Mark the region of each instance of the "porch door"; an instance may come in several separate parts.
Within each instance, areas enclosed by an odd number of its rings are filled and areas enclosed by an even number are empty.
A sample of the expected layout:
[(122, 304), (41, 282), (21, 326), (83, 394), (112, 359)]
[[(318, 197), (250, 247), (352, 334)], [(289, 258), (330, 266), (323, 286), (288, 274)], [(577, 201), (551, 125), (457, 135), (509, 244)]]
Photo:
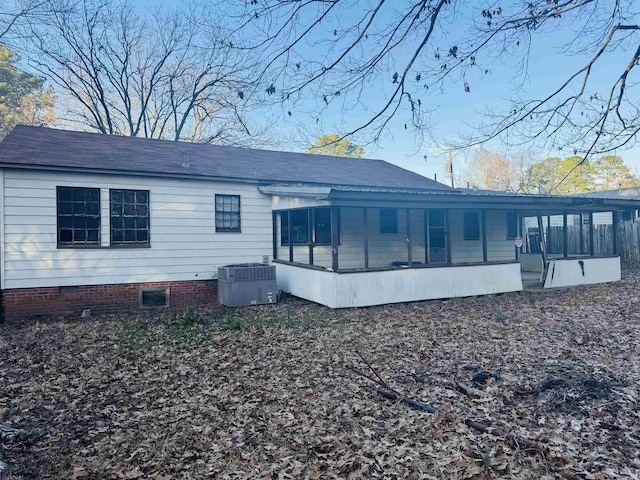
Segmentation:
[(427, 243), (429, 247), (429, 263), (446, 263), (446, 243), (445, 220), (445, 213), (443, 209), (430, 209), (428, 213)]

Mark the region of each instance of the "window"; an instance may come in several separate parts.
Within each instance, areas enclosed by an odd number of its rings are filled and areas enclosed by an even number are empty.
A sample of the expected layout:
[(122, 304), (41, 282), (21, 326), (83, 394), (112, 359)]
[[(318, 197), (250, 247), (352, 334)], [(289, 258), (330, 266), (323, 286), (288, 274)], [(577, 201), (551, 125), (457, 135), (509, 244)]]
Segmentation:
[[(293, 244), (307, 244), (310, 236), (308, 231), (309, 211), (313, 210), (313, 222), (314, 226), (313, 235), (313, 241), (315, 245), (331, 245), (331, 211), (329, 207), (317, 207), (319, 208), (292, 210), (289, 212), (281, 212), (280, 237), (282, 246), (288, 245), (288, 213), (291, 213), (292, 224)], [(339, 209), (338, 212), (338, 243), (340, 236), (340, 230)]]
[(141, 287), (138, 291), (139, 308), (145, 308), (170, 307), (170, 287)]
[(622, 221), (629, 222), (633, 221), (634, 219), (634, 211), (632, 210), (626, 210), (621, 212), (621, 217)]
[(511, 240), (516, 238), (518, 231), (518, 219), (517, 212), (507, 212), (507, 239)]
[[(317, 245), (331, 245), (331, 213), (330, 208), (326, 207), (327, 208), (318, 208), (314, 209), (314, 243)], [(339, 229), (338, 231), (338, 239), (339, 237)], [(339, 224), (339, 217), (338, 219), (338, 226)]]
[(57, 187), (57, 240), (59, 246), (86, 245), (99, 245), (100, 239), (100, 190), (96, 188), (68, 187)]
[(280, 213), (281, 223), (281, 245), (284, 246), (289, 244), (289, 216), (290, 214), (291, 222), (292, 244), (304, 244), (308, 243), (309, 236), (308, 233), (308, 209), (303, 209), (299, 210), (292, 210)]
[(382, 208), (384, 209), (380, 209), (380, 233), (398, 233), (398, 214), (397, 209)]
[(240, 211), (240, 195), (221, 195), (215, 194), (215, 216), (216, 232), (241, 232)]
[(464, 240), (480, 240), (479, 212), (464, 212)]
[(150, 240), (149, 191), (145, 190), (134, 190), (112, 189), (110, 193), (111, 245), (138, 245), (149, 246)]

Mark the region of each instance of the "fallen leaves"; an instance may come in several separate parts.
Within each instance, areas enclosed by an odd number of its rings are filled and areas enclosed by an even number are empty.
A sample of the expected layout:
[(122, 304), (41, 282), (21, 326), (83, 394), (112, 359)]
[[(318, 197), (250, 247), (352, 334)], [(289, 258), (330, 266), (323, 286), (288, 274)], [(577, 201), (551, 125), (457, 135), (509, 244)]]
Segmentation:
[[(639, 478), (640, 469), (637, 453), (640, 449), (640, 321), (639, 278), (631, 276), (618, 283), (539, 293), (523, 293), (336, 311), (292, 299), (282, 304), (231, 310), (198, 311), (199, 321), (186, 323), (171, 313), (132, 317), (119, 315), (79, 321), (61, 319), (4, 327), (0, 339), (0, 421), (30, 434), (2, 445), (2, 455), (16, 478), (133, 479), (232, 478), (557, 478)], [(370, 388), (371, 382), (347, 370), (346, 365), (359, 365), (358, 349), (390, 386), (410, 398), (439, 408), (431, 415), (396, 401), (383, 400)], [(516, 440), (523, 438), (546, 445), (546, 456), (528, 452)], [(482, 433), (464, 423), (467, 418), (494, 430)]]

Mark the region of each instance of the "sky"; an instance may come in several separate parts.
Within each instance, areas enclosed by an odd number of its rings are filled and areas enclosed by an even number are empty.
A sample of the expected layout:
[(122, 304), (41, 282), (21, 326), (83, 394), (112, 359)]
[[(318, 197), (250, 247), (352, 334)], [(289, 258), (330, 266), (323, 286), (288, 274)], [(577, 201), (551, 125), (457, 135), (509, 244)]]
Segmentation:
[[(562, 28), (537, 37), (530, 54), (528, 75), (523, 78), (515, 78), (512, 64), (493, 62), (490, 75), (471, 75), (464, 79), (458, 78), (443, 91), (433, 92), (422, 100), (431, 108), (429, 134), (423, 138), (412, 130), (403, 128), (406, 116), (402, 114), (392, 122), (389, 131), (375, 144), (364, 144), (365, 157), (385, 160), (431, 178), (436, 174), (439, 181), (449, 183), (451, 178), (444, 172), (448, 154), (441, 146), (474, 132), (474, 125), (478, 125), (483, 119), (482, 113), (489, 109), (500, 111), (508, 104), (507, 99), (511, 95), (538, 96), (556, 87), (585, 62), (586, 57), (580, 54), (569, 56), (560, 51), (560, 47), (573, 38), (570, 28)], [(279, 139), (275, 149), (299, 151), (305, 147), (291, 139), (298, 138), (301, 127), (314, 123), (312, 117), (303, 113), (314, 105), (310, 101), (290, 117), (287, 113), (288, 108), (274, 107), (266, 112), (257, 112), (255, 117), (266, 118), (273, 124), (272, 137)], [(334, 109), (321, 118), (321, 133), (330, 134), (339, 131), (340, 127), (356, 125), (369, 120), (367, 98), (373, 103), (383, 97), (390, 85), (388, 81), (385, 86), (376, 86), (365, 94), (362, 108), (345, 112)], [(594, 72), (592, 90), (610, 89), (611, 73), (619, 72), (619, 67), (628, 61), (629, 52), (608, 57), (600, 69)], [(460, 25), (478, 12), (479, 6), (487, 2), (465, 2), (478, 7), (459, 10), (448, 42), (455, 43), (462, 32)], [(454, 172), (458, 174), (466, 169), (476, 150), (470, 149), (454, 153)], [(636, 174), (640, 174), (640, 148), (617, 152)], [(548, 148), (529, 151), (534, 158), (541, 160), (550, 156), (569, 156), (571, 152), (558, 152)], [(135, 0), (135, 5), (142, 9), (160, 5), (170, 7), (174, 3), (167, 0)], [(521, 148), (508, 149), (500, 141), (492, 141), (484, 147), (507, 154), (523, 152)], [(301, 51), (309, 58), (322, 58), (318, 47), (308, 44)], [(339, 22), (346, 25), (356, 17), (347, 10), (342, 12)], [(336, 25), (330, 23), (322, 27), (323, 34), (330, 34)], [(468, 81), (471, 87), (468, 93), (463, 88), (464, 81)]]
[[(455, 140), (474, 131), (473, 126), (482, 122), (482, 113), (489, 109), (500, 111), (508, 104), (507, 99), (514, 94), (529, 97), (541, 96), (558, 87), (571, 74), (583, 66), (588, 58), (578, 52), (569, 56), (560, 48), (574, 37), (571, 28), (562, 28), (544, 33), (537, 38), (530, 53), (528, 75), (524, 77), (515, 77), (512, 64), (491, 64), (491, 74), (481, 79), (472, 77), (468, 78), (471, 89), (467, 94), (463, 88), (464, 80), (458, 79), (457, 83), (450, 84), (445, 92), (438, 92), (430, 98), (429, 103), (434, 109), (430, 116), (431, 120), (430, 138), (421, 139), (410, 129), (405, 131), (403, 127), (404, 117), (399, 116), (390, 132), (382, 138), (377, 145), (365, 145), (365, 157), (383, 159), (431, 178), (437, 175), (438, 180), (449, 183), (449, 175), (444, 172), (449, 154), (435, 143), (446, 144), (448, 140)], [(612, 80), (628, 62), (630, 54), (629, 49), (609, 56), (605, 60), (598, 63), (593, 73), (589, 91), (603, 93), (611, 88)], [(322, 118), (323, 133), (333, 133), (346, 123), (352, 125), (369, 120), (365, 111), (349, 111), (347, 121), (336, 112)], [(274, 108), (273, 112), (277, 119), (277, 130), (286, 138), (295, 134), (298, 122), (304, 123), (313, 120), (308, 116), (299, 121), (295, 113), (292, 118)], [(616, 151), (636, 173), (640, 173), (640, 148)], [(470, 149), (454, 153), (454, 170), (456, 174), (466, 169), (476, 149)], [(548, 148), (528, 151), (537, 159), (541, 160), (550, 156), (568, 157), (573, 152), (562, 152)], [(516, 146), (510, 150), (500, 141), (492, 141), (484, 147), (507, 154), (520, 153), (523, 149)], [(346, 25), (352, 19), (344, 17), (343, 21)], [(313, 56), (313, 49), (309, 45), (308, 54)], [(329, 31), (334, 27), (330, 23), (325, 30)], [(634, 43), (629, 47), (634, 49), (638, 46)], [(367, 94), (376, 94), (375, 88)], [(288, 147), (299, 148), (295, 144)]]

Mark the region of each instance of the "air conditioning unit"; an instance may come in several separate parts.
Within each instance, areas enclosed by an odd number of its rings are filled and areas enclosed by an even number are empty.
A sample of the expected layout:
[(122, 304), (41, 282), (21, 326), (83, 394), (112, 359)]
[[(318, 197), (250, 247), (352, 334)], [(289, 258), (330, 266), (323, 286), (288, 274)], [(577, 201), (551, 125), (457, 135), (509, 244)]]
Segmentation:
[(238, 306), (267, 304), (276, 303), (277, 299), (276, 277), (275, 272), (276, 266), (256, 263), (223, 266), (218, 268), (218, 297), (221, 304), (229, 307)]

